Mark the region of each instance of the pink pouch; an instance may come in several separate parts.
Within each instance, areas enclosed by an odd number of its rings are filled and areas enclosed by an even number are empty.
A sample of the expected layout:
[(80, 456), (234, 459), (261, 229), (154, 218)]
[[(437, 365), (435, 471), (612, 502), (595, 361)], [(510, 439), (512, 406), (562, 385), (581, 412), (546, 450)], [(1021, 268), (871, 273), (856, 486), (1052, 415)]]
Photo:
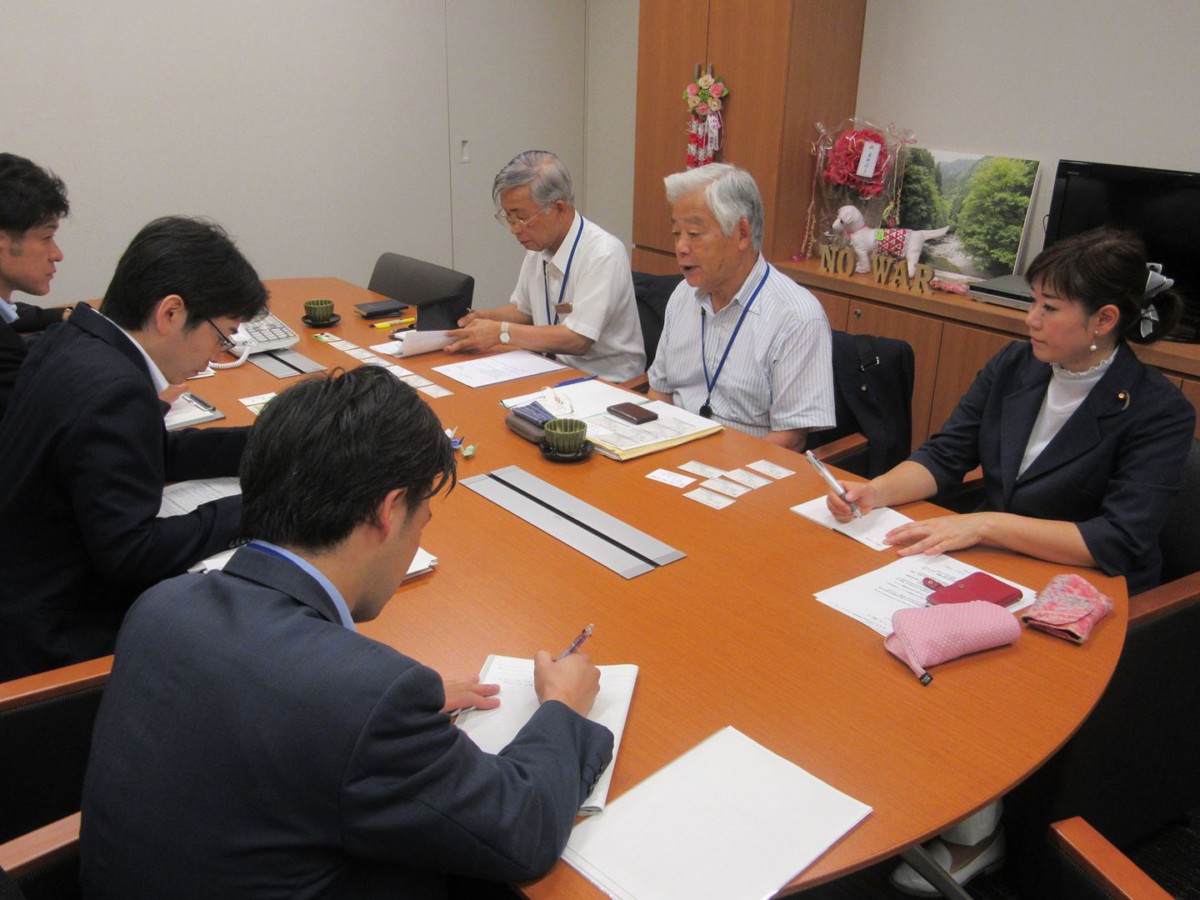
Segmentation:
[(1081, 576), (1071, 574), (1055, 576), (1039, 594), (1038, 599), (1020, 618), (1031, 627), (1078, 644), (1084, 643), (1097, 623), (1113, 610), (1113, 602)]
[(885, 638), (885, 648), (910, 667), (923, 684), (927, 685), (933, 678), (925, 669), (961, 656), (1009, 644), (1019, 638), (1021, 629), (1015, 616), (996, 604), (981, 600), (963, 603), (897, 610), (892, 617), (893, 633)]

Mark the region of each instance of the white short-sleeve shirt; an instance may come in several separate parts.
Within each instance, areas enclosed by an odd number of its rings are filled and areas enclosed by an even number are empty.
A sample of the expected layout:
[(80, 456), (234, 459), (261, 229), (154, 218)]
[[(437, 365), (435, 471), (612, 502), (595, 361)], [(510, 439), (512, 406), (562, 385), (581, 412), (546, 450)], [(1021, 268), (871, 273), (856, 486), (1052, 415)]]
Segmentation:
[[(810, 292), (767, 264), (761, 255), (734, 299), (719, 312), (713, 310), (710, 295), (681, 282), (669, 300), (655, 360), (648, 374), (652, 389), (672, 396), (675, 405), (697, 414), (709, 396), (704, 365), (713, 377), (748, 301), (766, 272), (766, 279), (747, 315), (709, 398), (715, 421), (761, 438), (772, 431), (798, 429), (819, 430), (835, 426), (835, 412), (831, 330), (823, 308)], [(701, 347), (702, 314), (704, 343)]]
[(540, 326), (559, 323), (594, 342), (582, 357), (558, 353), (558, 359), (566, 364), (613, 382), (625, 381), (645, 372), (645, 352), (635, 299), (628, 253), (621, 241), (577, 213), (557, 252), (527, 251), (510, 302)]

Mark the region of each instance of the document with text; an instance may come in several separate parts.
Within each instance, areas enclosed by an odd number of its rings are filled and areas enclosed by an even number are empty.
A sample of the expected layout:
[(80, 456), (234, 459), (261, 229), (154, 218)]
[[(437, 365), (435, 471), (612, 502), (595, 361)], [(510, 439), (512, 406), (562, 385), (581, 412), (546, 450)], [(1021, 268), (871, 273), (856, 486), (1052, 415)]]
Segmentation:
[[(923, 583), (927, 577), (941, 584), (950, 584), (973, 573), (983, 570), (944, 554), (931, 556), (919, 555), (901, 558), (889, 564), (814, 595), (818, 601), (861, 622), (884, 636), (892, 633), (892, 615), (900, 609), (926, 606), (931, 589)], [(1005, 608), (1014, 613), (1033, 603), (1037, 596), (1034, 590), (998, 576), (994, 576), (1020, 590), (1022, 598)]]
[(564, 364), (524, 350), (495, 353), (461, 362), (435, 366), (434, 370), (469, 387), (481, 387), (566, 368)]

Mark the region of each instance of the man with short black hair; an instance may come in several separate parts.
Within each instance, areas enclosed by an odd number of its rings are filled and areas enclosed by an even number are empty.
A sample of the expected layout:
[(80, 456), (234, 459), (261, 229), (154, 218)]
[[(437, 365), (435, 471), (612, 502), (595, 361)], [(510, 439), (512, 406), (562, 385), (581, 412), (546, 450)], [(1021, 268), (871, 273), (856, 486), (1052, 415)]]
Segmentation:
[(0, 153), (0, 418), (7, 406), (20, 368), (29, 350), (22, 334), (40, 331), (62, 320), (67, 309), (49, 309), (11, 300), (14, 291), (41, 297), (47, 294), (58, 263), (64, 258), (56, 239), (59, 221), (69, 213), (66, 188), (61, 179), (27, 159), (10, 153)]
[(611, 758), (612, 734), (585, 717), (599, 691), (599, 672), (582, 652), (555, 661), (543, 650), (535, 659), (535, 686), (542, 705), (500, 755), (487, 755), (449, 721), (448, 709), (496, 706), (496, 685), (446, 684), (435, 672), (385, 645), (355, 633), (355, 623), (375, 618), (399, 586), (414, 556), (435, 495), (454, 482), (454, 454), (435, 414), (411, 388), (379, 368), (362, 367), (340, 375), (312, 377), (282, 393), (265, 409), (252, 432), (241, 466), (245, 535), (254, 539), (217, 572), (169, 579), (148, 591), (131, 607), (117, 643), (114, 668), (97, 718), (83, 798), (82, 879), (85, 897), (128, 900), (261, 897), (421, 898), (455, 896), (450, 876), (503, 881), (536, 879), (552, 867), (565, 847), (576, 811)]
[(165, 482), (236, 474), (248, 429), (192, 429), (166, 434), (159, 392), (201, 371), (228, 346), (228, 334), (265, 307), (267, 292), (254, 270), (219, 226), (196, 219), (169, 217), (151, 222), (136, 236), (120, 260), (99, 312), (80, 302), (67, 321), (40, 340), (24, 364), (0, 432), (0, 455), (7, 471), (0, 481), (0, 520), (5, 524), (0, 554), (0, 681), (111, 653), (121, 617), (141, 590), (228, 546), (238, 533), (241, 503), (237, 496), (205, 504), (185, 515), (157, 518)]
[(498, 308), (473, 311), (459, 320), (459, 328), (448, 333), (456, 340), (447, 347), (450, 352), (491, 350), (507, 346), (556, 355), (562, 362), (609, 381), (622, 383), (645, 372), (645, 354), (628, 255), (623, 243), (577, 212), (570, 173), (555, 153), (533, 150), (521, 153), (502, 168), (492, 183), (498, 221), (511, 232), (527, 251), (510, 302)]

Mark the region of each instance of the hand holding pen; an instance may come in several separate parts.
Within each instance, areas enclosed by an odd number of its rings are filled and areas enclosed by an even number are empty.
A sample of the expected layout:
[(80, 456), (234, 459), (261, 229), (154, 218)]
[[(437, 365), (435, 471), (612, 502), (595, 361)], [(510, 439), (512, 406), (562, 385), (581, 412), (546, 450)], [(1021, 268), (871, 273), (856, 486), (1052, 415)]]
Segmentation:
[(849, 499), (846, 491), (842, 486), (833, 476), (820, 460), (816, 458), (811, 451), (806, 451), (805, 456), (839, 499), (848, 506), (854, 517), (861, 519), (862, 514), (857, 504)]
[(592, 633), (593, 627), (589, 624), (557, 658), (552, 658), (547, 650), (539, 651), (535, 657), (535, 688), (540, 702), (558, 700), (585, 717), (591, 709), (599, 690), (599, 670), (592, 664), (588, 655), (580, 650), (581, 646)]

